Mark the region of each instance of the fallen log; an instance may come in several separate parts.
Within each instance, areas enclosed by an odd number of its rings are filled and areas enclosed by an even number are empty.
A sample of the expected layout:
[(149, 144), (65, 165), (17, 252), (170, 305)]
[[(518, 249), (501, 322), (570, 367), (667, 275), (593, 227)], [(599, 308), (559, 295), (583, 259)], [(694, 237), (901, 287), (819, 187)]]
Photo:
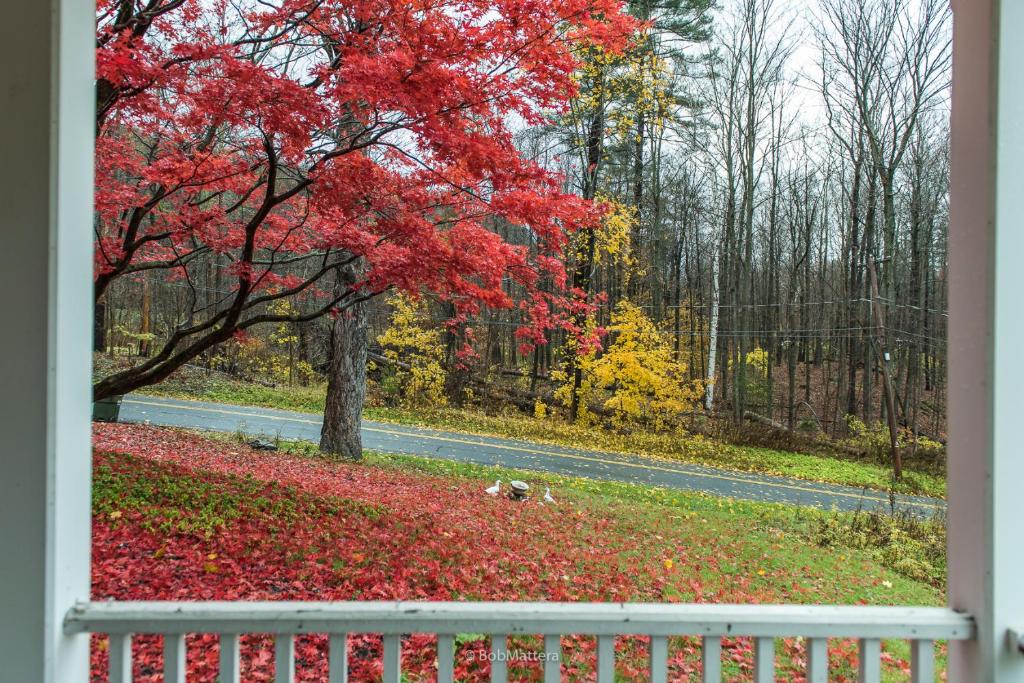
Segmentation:
[[(492, 383), (471, 376), (468, 381), (476, 392), (490, 399), (509, 403), (526, 412), (530, 413), (534, 411), (537, 401), (543, 401), (551, 407), (555, 407), (553, 397), (549, 394), (544, 394), (537, 392), (520, 391), (509, 387), (497, 387)], [(405, 370), (411, 370), (411, 365), (403, 361), (389, 358), (370, 349), (367, 353), (368, 359), (376, 363), (389, 365)], [(590, 412), (603, 417), (613, 413), (603, 406), (591, 404), (589, 408)]]
[(757, 423), (767, 426), (776, 430), (785, 432), (792, 436), (803, 439), (815, 445), (849, 454), (859, 458), (865, 457), (866, 453), (862, 450), (845, 444), (837, 443), (828, 439), (813, 436), (805, 434), (799, 434), (790, 429), (785, 425), (771, 418), (746, 410), (744, 413), (744, 418)]

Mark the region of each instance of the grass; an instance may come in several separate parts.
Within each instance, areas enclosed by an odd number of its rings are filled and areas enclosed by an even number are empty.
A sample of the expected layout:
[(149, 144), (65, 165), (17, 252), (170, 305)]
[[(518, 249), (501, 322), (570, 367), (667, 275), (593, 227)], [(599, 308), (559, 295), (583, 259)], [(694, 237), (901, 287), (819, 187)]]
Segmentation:
[(205, 476), (189, 476), (182, 472), (140, 467), (142, 460), (128, 458), (132, 466), (116, 468), (104, 462), (93, 468), (93, 515), (117, 518), (126, 511), (136, 512), (138, 525), (144, 530), (159, 534), (190, 534), (209, 539), (243, 517), (264, 516), (285, 525), (296, 521), (296, 512), (299, 505), (318, 506), (320, 514), (338, 514), (342, 507), (354, 508), (358, 514), (368, 518), (377, 518), (386, 512), (381, 506), (362, 505), (347, 500), (335, 499), (325, 504), (323, 499), (301, 494), (293, 487), (286, 487), (273, 482), (265, 483), (253, 478), (231, 478), (227, 487), (224, 478)]
[[(837, 599), (848, 604), (907, 604), (935, 606), (945, 605), (946, 568), (944, 519), (928, 521), (909, 517), (890, 517), (874, 512), (850, 513), (779, 504), (728, 499), (697, 493), (619, 482), (595, 480), (407, 455), (367, 451), (364, 460), (370, 467), (477, 480), (482, 487), (498, 479), (544, 480), (560, 498), (566, 497), (598, 514), (607, 514), (608, 509), (626, 509), (648, 528), (657, 529), (667, 520), (678, 525), (698, 522), (713, 538), (728, 539), (738, 532), (747, 534), (739, 556), (719, 565), (714, 571), (730, 576), (742, 575), (752, 561), (764, 563), (766, 574), (796, 564), (823, 570), (828, 579), (805, 581), (802, 588), (826, 601)], [(278, 445), (286, 452), (316, 458), (323, 457), (314, 443), (293, 441)], [(888, 648), (896, 657), (907, 658), (903, 642), (890, 642)], [(702, 584), (716, 579), (710, 570), (699, 573)], [(939, 669), (945, 669), (945, 648), (940, 649)], [(893, 581), (889, 571), (900, 575), (900, 581)], [(894, 674), (882, 680), (903, 680)], [(859, 578), (851, 582), (850, 573)]]
[[(890, 566), (889, 560), (917, 555), (912, 547), (900, 552), (890, 547), (868, 548), (855, 543), (839, 544), (839, 535), (830, 539), (834, 545), (828, 549), (821, 548), (822, 529), (842, 530), (855, 525), (854, 515), (777, 504), (742, 501), (639, 485), (593, 480), (388, 453), (368, 452), (365, 459), (370, 466), (473, 479), (488, 485), (496, 479), (546, 480), (560, 498), (567, 497), (596, 515), (607, 515), (611, 510), (626, 511), (640, 527), (653, 530), (664, 529), (666, 520), (671, 525), (699, 524), (704, 536), (724, 540), (743, 534), (743, 541), (736, 541), (735, 553), (716, 565), (709, 564), (694, 577), (710, 595), (721, 595), (721, 586), (746, 575), (752, 566), (758, 566), (754, 582), (763, 581), (769, 590), (792, 590), (813, 600), (836, 601), (846, 604), (908, 604), (930, 606), (944, 605), (945, 566), (927, 568), (933, 575), (910, 577), (901, 574), (899, 566)], [(909, 647), (901, 641), (887, 641), (886, 650), (901, 660), (909, 657)], [(693, 594), (666, 592), (667, 600), (694, 600)], [(895, 671), (885, 671), (883, 681), (904, 680)], [(945, 647), (940, 648), (937, 669), (945, 670)], [(799, 566), (821, 574), (813, 578), (793, 570)], [(727, 666), (723, 675), (737, 674)], [(897, 581), (890, 572), (900, 575)]]
[[(892, 516), (870, 511), (857, 513), (824, 510), (808, 507), (716, 497), (709, 494), (620, 482), (565, 476), (556, 474), (399, 454), (365, 451), (365, 462), (368, 466), (434, 475), (472, 479), (489, 485), (497, 479), (507, 482), (516, 479), (531, 481), (541, 480), (559, 492), (610, 503), (658, 507), (673, 510), (672, 516), (683, 515), (687, 518), (710, 515), (744, 519), (766, 529), (800, 539), (815, 546), (850, 551), (868, 551), (881, 564), (913, 580), (941, 589), (946, 585), (945, 526), (943, 518), (927, 520), (903, 515)], [(278, 440), (278, 447), (285, 452), (307, 458), (328, 459), (313, 442)], [(218, 439), (236, 440), (236, 435), (216, 435)]]
[[(118, 445), (96, 444), (101, 451), (135, 450), (135, 462), (101, 457), (94, 499), (96, 515), (120, 524), (153, 525), (161, 544), (153, 566), (138, 567), (141, 582), (154, 570), (177, 578), (189, 564), (183, 548), (198, 558), (196, 585), (223, 585), (227, 591), (253, 578), (244, 553), (253, 553), (268, 585), (284, 586), (265, 545), (239, 539), (269, 537), (273, 551), (290, 560), (289, 576), (302, 576), (306, 591), (328, 584), (314, 578), (337, 576), (357, 586), (361, 574), (379, 573), (386, 584), (434, 597), (436, 575), (458, 583), (457, 599), (534, 599), (546, 597), (547, 586), (578, 586), (578, 599), (608, 599), (607, 584), (622, 592), (609, 595), (625, 600), (941, 605), (944, 601), (942, 587), (912, 578), (889, 566), (878, 549), (839, 545), (837, 539), (825, 550), (815, 536), (830, 519), (846, 525), (855, 517), (781, 505), (727, 500), (698, 494), (371, 451), (359, 465), (329, 461), (308, 442), (281, 442), (282, 453), (252, 452), (226, 435), (199, 437), (179, 431), (108, 424), (97, 429), (121, 434)], [(559, 504), (554, 508), (524, 507), (484, 496), (481, 489), (498, 477), (550, 485)], [(849, 661), (834, 653), (833, 675), (853, 678)], [(898, 659), (908, 659), (906, 643), (889, 642), (885, 651)], [(413, 572), (411, 567), (440, 560), (440, 570)], [(791, 643), (778, 642), (782, 660), (794, 654)], [(884, 680), (902, 680), (902, 673), (887, 665)], [(725, 676), (732, 681), (742, 674), (731, 662)], [(311, 541), (321, 548), (307, 557), (302, 543)], [(175, 536), (195, 537), (200, 540), (174, 543)], [(227, 464), (215, 474), (209, 472), (213, 462)], [(427, 543), (441, 536), (462, 541)], [(516, 566), (533, 566), (533, 571), (511, 571)], [(309, 599), (282, 593), (281, 599)], [(465, 647), (480, 639), (469, 637)]]
[(271, 408), (316, 413), (323, 413), (326, 389), (325, 385), (297, 386), (272, 386), (251, 382), (243, 382), (220, 373), (193, 368), (187, 368), (177, 372), (161, 384), (146, 387), (138, 393), (156, 396)]
[[(449, 408), (425, 410), (369, 406), (364, 413), (366, 419), (436, 428), (456, 432), (504, 437), (565, 446), (641, 455), (660, 459), (704, 465), (738, 471), (753, 472), (870, 489), (943, 498), (946, 492), (945, 478), (933, 473), (907, 470), (901, 483), (893, 484), (889, 468), (873, 461), (843, 456), (799, 453), (751, 446), (739, 446), (688, 433), (655, 433), (636, 431), (625, 435), (604, 429), (570, 424), (556, 417), (537, 418), (516, 412), (494, 415), (475, 410)], [(270, 386), (240, 381), (219, 373), (187, 368), (161, 384), (146, 388), (144, 394), (318, 413), (323, 411), (325, 386)]]

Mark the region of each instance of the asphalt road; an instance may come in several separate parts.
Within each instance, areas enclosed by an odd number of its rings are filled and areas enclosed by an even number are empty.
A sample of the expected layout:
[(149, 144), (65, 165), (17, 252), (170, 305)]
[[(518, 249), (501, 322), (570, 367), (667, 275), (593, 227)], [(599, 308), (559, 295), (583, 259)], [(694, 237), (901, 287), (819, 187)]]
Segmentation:
[[(888, 495), (881, 492), (773, 476), (745, 473), (607, 452), (584, 450), (533, 442), (447, 432), (395, 424), (363, 421), (363, 444), (367, 449), (597, 479), (610, 480), (706, 493), (721, 497), (791, 504), (849, 511), (889, 506)], [(120, 421), (244, 433), (250, 435), (319, 441), (321, 416), (289, 411), (134, 395), (129, 395), (122, 401)], [(900, 508), (926, 516), (944, 508), (944, 500), (900, 495), (896, 504)]]

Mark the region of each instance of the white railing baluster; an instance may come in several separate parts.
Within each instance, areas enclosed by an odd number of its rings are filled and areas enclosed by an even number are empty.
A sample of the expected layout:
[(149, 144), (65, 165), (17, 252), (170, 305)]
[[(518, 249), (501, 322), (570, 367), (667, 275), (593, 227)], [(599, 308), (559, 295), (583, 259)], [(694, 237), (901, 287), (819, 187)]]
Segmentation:
[(881, 683), (881, 664), (880, 660), (881, 652), (881, 643), (880, 639), (873, 638), (869, 639), (861, 639), (859, 643), (859, 652), (858, 683)]
[(603, 635), (598, 637), (597, 644), (597, 665), (598, 683), (614, 683), (615, 679), (615, 636), (607, 636)]
[(383, 636), (383, 683), (400, 683), (401, 677), (401, 650), (400, 635), (393, 634)]
[(828, 641), (824, 638), (809, 638), (807, 642), (807, 683), (828, 683), (828, 671), (829, 667), (828, 652)]
[(275, 683), (294, 683), (295, 677), (294, 636), (291, 634), (277, 634), (275, 637)]
[(186, 651), (184, 634), (165, 634), (164, 639), (164, 683), (186, 683)]
[(913, 640), (911, 643), (911, 679), (913, 683), (934, 683), (935, 675), (934, 650), (934, 645), (933, 641), (927, 640)]
[(650, 679), (651, 683), (667, 683), (667, 677), (668, 639), (664, 636), (650, 636)]
[(807, 678), (812, 683), (828, 681), (828, 640), (859, 638), (859, 683), (881, 683), (881, 644), (888, 639), (910, 642), (912, 679), (916, 683), (932, 683), (937, 672), (934, 642), (941, 640), (968, 640), (975, 637), (977, 627), (970, 616), (945, 608), (770, 605), (430, 602), (412, 604), (399, 602), (81, 602), (65, 614), (63, 632), (109, 634), (110, 683), (131, 683), (131, 633), (164, 633), (166, 683), (183, 683), (186, 633), (220, 633), (220, 683), (240, 683), (240, 633), (276, 633), (277, 682), (294, 683), (295, 638), (302, 634), (329, 634), (329, 675), (325, 683), (347, 683), (346, 633), (386, 633), (383, 648), (385, 683), (400, 683), (402, 633), (437, 633), (438, 683), (454, 683), (456, 632), (490, 633), (491, 680), (496, 683), (509, 681), (509, 634), (544, 634), (544, 681), (552, 683), (561, 677), (562, 633), (590, 634), (597, 637), (596, 683), (614, 683), (616, 674), (615, 642), (618, 637), (649, 639), (649, 681), (662, 682), (668, 678), (670, 638), (702, 635), (703, 683), (713, 683), (722, 677), (722, 636), (753, 641), (753, 681), (759, 683), (775, 681), (775, 638), (807, 637)]
[(702, 683), (720, 683), (721, 679), (721, 638), (718, 636), (707, 636), (702, 638)]
[(219, 638), (220, 644), (219, 669), (219, 676), (218, 683), (240, 683), (240, 638), (238, 634), (221, 633)]
[(437, 653), (438, 669), (438, 683), (454, 683), (454, 636), (449, 634), (440, 634), (438, 637)]
[(348, 683), (347, 638), (347, 633), (329, 634), (329, 651), (328, 658), (329, 676), (328, 683)]
[(492, 642), (491, 683), (507, 683), (507, 635), (503, 634), (491, 634)]
[(544, 644), (545, 658), (543, 663), (544, 673), (544, 683), (560, 683), (561, 679), (561, 639), (559, 635), (545, 635), (544, 640)]
[(109, 683), (132, 683), (132, 657), (131, 646), (132, 640), (130, 634), (110, 634), (109, 639)]
[(773, 683), (774, 679), (774, 665), (775, 649), (774, 638), (770, 637), (756, 637), (754, 645), (754, 679), (755, 683)]

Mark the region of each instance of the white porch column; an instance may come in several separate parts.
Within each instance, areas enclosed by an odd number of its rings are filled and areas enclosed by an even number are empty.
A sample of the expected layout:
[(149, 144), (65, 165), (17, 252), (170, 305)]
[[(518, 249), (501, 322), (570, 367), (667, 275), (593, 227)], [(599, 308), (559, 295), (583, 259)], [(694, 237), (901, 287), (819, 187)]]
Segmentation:
[(954, 0), (954, 61), (950, 253), (950, 453), (949, 460), (950, 574), (949, 595), (951, 606), (969, 611), (978, 621), (978, 640), (950, 646), (950, 681), (995, 682), (1024, 681), (1024, 657), (1007, 643), (1007, 629), (1024, 629), (1024, 327), (1024, 2), (1009, 0)]
[(0, 325), (0, 639), (0, 680), (24, 683), (85, 683), (88, 671), (88, 637), (64, 637), (61, 623), (70, 604), (89, 595), (90, 365), (91, 271), (94, 3), (88, 0), (32, 0), (9, 4), (0, 23), (0, 216)]

